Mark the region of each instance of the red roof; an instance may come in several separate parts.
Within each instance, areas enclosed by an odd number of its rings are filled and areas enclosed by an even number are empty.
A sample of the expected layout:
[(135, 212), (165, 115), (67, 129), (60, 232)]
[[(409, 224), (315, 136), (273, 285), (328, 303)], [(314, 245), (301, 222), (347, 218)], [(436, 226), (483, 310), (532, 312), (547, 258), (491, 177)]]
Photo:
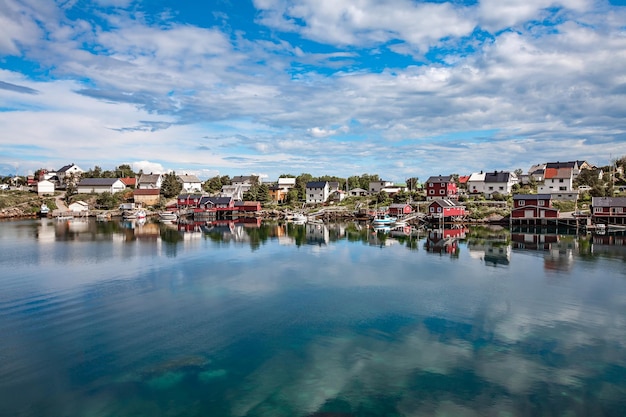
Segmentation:
[(124, 177), (125, 178), (120, 178), (120, 182), (121, 181), (127, 186), (135, 186), (136, 184), (136, 178)]
[(469, 181), (470, 176), (469, 175), (467, 176), (459, 176), (459, 183), (462, 184), (467, 183), (468, 179)]
[(160, 194), (160, 190), (158, 189), (136, 189), (133, 194), (136, 195), (143, 195), (147, 196), (154, 195), (158, 195)]
[(547, 179), (554, 178), (556, 177), (558, 173), (558, 169), (554, 168), (546, 168), (544, 178)]

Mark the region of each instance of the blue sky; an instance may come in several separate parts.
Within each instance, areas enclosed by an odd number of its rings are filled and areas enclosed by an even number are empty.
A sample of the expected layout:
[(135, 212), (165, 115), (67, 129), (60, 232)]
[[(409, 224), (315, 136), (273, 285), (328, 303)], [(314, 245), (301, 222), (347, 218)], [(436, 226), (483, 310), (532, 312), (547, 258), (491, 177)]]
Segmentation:
[(57, 169), (71, 161), (86, 169), (98, 165), (107, 170), (128, 162), (137, 170), (195, 173), (203, 178), (219, 175), (260, 175), (271, 180), (283, 173), (348, 176), (369, 173), (391, 180), (484, 170), (512, 170), (547, 161), (582, 159), (600, 165), (626, 153), (626, 6), (619, 0), (482, 0), (478, 1), (344, 0), (215, 0), (211, 1), (151, 0), (3, 0), (0, 4), (0, 175), (31, 173), (38, 168)]

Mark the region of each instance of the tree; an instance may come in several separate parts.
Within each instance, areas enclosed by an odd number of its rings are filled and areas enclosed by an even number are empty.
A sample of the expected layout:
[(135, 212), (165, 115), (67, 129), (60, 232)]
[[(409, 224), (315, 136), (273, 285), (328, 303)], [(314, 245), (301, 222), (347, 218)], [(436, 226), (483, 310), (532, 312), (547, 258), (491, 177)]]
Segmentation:
[(172, 173), (165, 174), (162, 183), (161, 189), (161, 193), (164, 197), (169, 198), (175, 197), (175, 196), (179, 195), (182, 189), (182, 184), (179, 182), (175, 172), (170, 172)]
[(115, 172), (116, 172), (116, 176), (120, 178), (132, 178), (137, 177), (135, 173), (132, 169), (130, 165), (126, 164), (123, 164), (116, 167)]
[(523, 175), (523, 170), (520, 168), (514, 170), (514, 174), (519, 178)]
[(261, 184), (258, 188), (257, 196), (256, 201), (258, 201), (262, 203), (266, 203), (271, 200), (270, 199), (269, 188), (267, 184)]
[(411, 177), (406, 179), (406, 183), (409, 191), (414, 191), (418, 188), (419, 182), (419, 178), (417, 177)]
[(214, 193), (220, 191), (223, 185), (220, 176), (216, 176), (211, 178), (204, 182), (202, 186), (203, 190), (204, 190), (210, 193)]

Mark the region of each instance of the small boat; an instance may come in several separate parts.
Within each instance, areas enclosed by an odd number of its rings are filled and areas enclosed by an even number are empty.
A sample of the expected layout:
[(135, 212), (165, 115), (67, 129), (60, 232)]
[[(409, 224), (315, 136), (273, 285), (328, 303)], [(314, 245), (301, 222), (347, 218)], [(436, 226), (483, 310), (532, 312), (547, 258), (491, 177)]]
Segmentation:
[(49, 214), (50, 210), (46, 203), (42, 203), (40, 207), (40, 209), (39, 213), (41, 217), (45, 217)]
[(306, 215), (302, 213), (297, 213), (292, 216), (291, 221), (295, 223), (302, 224), (306, 223), (308, 219)]
[(136, 219), (140, 220), (143, 219), (145, 220), (147, 218), (147, 214), (146, 211), (142, 210), (138, 210), (136, 213)]
[(135, 211), (125, 211), (123, 214), (123, 219), (125, 220), (146, 219), (147, 215), (147, 213), (143, 210), (137, 210)]
[(392, 217), (387, 214), (383, 214), (385, 215), (378, 215), (372, 220), (372, 224), (375, 226), (380, 225), (390, 225), (396, 222), (397, 218), (396, 217)]
[(160, 213), (159, 214), (159, 219), (162, 221), (175, 221), (178, 219), (178, 215), (174, 212), (169, 211), (165, 211)]
[(111, 218), (111, 217), (110, 213), (99, 213), (97, 214), (96, 215), (96, 221), (105, 222), (105, 221), (109, 221)]

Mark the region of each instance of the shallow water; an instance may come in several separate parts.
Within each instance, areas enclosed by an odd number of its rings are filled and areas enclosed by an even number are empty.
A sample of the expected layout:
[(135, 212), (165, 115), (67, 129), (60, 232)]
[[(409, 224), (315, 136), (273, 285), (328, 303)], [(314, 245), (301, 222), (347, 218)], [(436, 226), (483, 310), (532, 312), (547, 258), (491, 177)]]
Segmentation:
[(455, 229), (436, 233), (371, 230), (358, 225), (213, 224), (182, 227), (131, 223), (67, 223), (48, 220), (0, 222), (0, 416), (116, 416), (625, 416), (626, 412), (626, 248), (624, 236), (570, 236), (489, 229)]

